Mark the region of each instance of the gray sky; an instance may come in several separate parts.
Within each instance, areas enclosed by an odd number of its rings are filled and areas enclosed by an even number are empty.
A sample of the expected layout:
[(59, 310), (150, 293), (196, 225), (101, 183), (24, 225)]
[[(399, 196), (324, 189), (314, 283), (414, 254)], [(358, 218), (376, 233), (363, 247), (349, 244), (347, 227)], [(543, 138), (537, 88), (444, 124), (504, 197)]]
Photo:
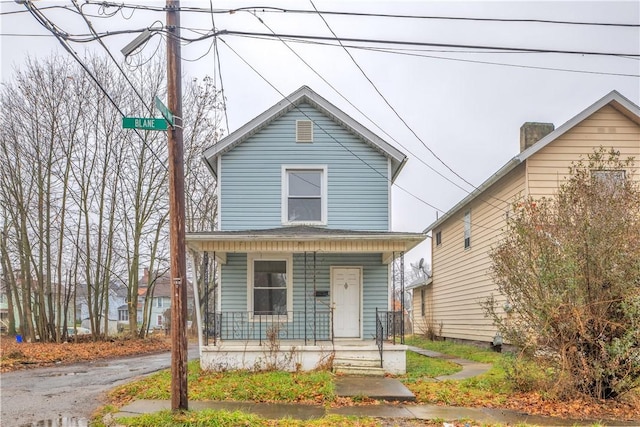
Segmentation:
[[(552, 122), (558, 127), (613, 89), (640, 105), (640, 58), (549, 53), (480, 52), (476, 49), (399, 45), (359, 44), (380, 49), (404, 49), (395, 53), (349, 48), (349, 52), (375, 86), (371, 84), (341, 47), (291, 42), (286, 43), (338, 91), (331, 89), (279, 39), (263, 40), (224, 34), (218, 42), (221, 73), (215, 72), (218, 82), (221, 75), (227, 102), (229, 128), (233, 131), (281, 99), (305, 84), (410, 156), (393, 189), (393, 229), (397, 231), (421, 231), (436, 219), (436, 208), (441, 215), (473, 189), (434, 157), (424, 144), (461, 177), (477, 187), (519, 151), (519, 127), (526, 121)], [(631, 27), (464, 20), (411, 19), (325, 15), (327, 23), (339, 37), (461, 45), (640, 54), (640, 1), (437, 2), (427, 1), (347, 1), (333, 2), (316, 0), (318, 10), (449, 17), (520, 19), (636, 24)], [(218, 30), (321, 36), (333, 36), (319, 15), (257, 11), (215, 15), (215, 25)], [(10, 81), (13, 66), (20, 66), (26, 55), (39, 56), (61, 49), (53, 37), (32, 37), (24, 34), (49, 34), (27, 13), (1, 15), (2, 81)], [(145, 28), (166, 20), (163, 12), (125, 9), (106, 19), (105, 14), (117, 9), (85, 5), (84, 12), (103, 16), (90, 18), (97, 31)], [(182, 46), (184, 78), (214, 76), (212, 38)], [(214, 9), (266, 6), (313, 10), (310, 1), (214, 1)], [(87, 27), (76, 14), (58, 9), (47, 9), (42, 12), (67, 33), (87, 34)], [(181, 13), (182, 36), (193, 38), (199, 36), (186, 27), (204, 33), (213, 27), (210, 13)], [(120, 49), (135, 37), (135, 33), (105, 38), (116, 59), (123, 59)], [(148, 58), (166, 44), (157, 34), (132, 61)], [(428, 242), (410, 253), (407, 260), (430, 259)], [(74, 45), (80, 55), (87, 49), (105, 52), (96, 42)], [(25, 9), (12, 1), (1, 1), (2, 13)], [(37, 8), (72, 4), (68, 1), (36, 1)], [(182, 6), (209, 8), (209, 1), (182, 1)], [(127, 4), (160, 5), (165, 2), (130, 0)], [(402, 119), (398, 118), (375, 89), (379, 90)], [(428, 167), (433, 168), (459, 186), (444, 179)], [(342, 95), (355, 105), (367, 118), (343, 99)], [(626, 74), (633, 77), (597, 73)]]

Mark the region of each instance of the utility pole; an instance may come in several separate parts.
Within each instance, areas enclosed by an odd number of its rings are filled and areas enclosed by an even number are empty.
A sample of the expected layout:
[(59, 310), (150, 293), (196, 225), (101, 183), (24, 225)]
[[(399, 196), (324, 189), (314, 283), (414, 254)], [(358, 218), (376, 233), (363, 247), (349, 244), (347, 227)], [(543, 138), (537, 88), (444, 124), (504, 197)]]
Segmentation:
[(180, 0), (166, 0), (167, 55), (167, 95), (168, 107), (174, 116), (174, 125), (168, 131), (169, 189), (169, 209), (172, 292), (171, 297), (171, 334), (172, 346), (171, 369), (171, 405), (173, 411), (188, 410), (187, 383), (187, 347), (186, 324), (187, 313), (186, 292), (185, 216), (182, 107), (181, 62), (180, 27)]

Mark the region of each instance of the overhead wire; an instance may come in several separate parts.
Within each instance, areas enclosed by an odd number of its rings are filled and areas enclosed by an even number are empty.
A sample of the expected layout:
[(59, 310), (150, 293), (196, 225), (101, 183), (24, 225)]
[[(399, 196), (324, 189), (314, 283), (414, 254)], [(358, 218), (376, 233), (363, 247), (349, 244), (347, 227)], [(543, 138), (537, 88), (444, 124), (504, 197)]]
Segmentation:
[[(220, 57), (217, 42), (217, 37), (213, 37), (214, 51), (214, 86), (216, 83), (216, 76), (219, 76), (220, 82), (220, 91), (222, 102), (223, 109), (223, 113), (225, 118), (226, 130), (228, 132), (230, 131), (229, 126), (227, 107), (223, 81), (222, 74)], [(212, 28), (214, 32), (216, 29), (215, 20), (213, 10), (213, 0), (209, 0), (210, 6), (212, 13), (211, 12)], [(216, 71), (216, 64), (217, 66), (217, 74)]]
[[(529, 23), (563, 25), (596, 26), (631, 28), (639, 28), (640, 24), (636, 23), (626, 23), (587, 21), (577, 21), (546, 19), (522, 18), (507, 18), (473, 17), (426, 15), (389, 13), (358, 12), (348, 11), (323, 10), (319, 12), (325, 15), (334, 15), (354, 17), (385, 18), (422, 20), (443, 20), (485, 22), (522, 23)], [(319, 11), (307, 9), (293, 9), (270, 6), (248, 6), (236, 8), (222, 9), (215, 10), (182, 5), (178, 10), (182, 12), (193, 13), (201, 13), (232, 14), (238, 12), (254, 12), (294, 14), (315, 14)], [(109, 7), (117, 7), (164, 12), (165, 8), (161, 6), (154, 6), (135, 4), (118, 3), (106, 1), (98, 1), (86, 0), (86, 4), (103, 5)]]
[[(64, 39), (58, 36), (58, 31), (55, 24), (51, 21), (35, 7), (28, 2), (23, 3), (37, 22), (50, 31), (51, 31), (62, 46), (76, 61), (84, 69), (87, 74), (94, 82), (100, 90), (106, 96), (109, 101), (116, 109), (122, 117), (126, 116), (125, 114), (102, 84), (92, 72), (88, 68), (78, 56), (76, 52), (70, 47)], [(137, 129), (133, 129), (135, 133), (147, 147), (151, 153), (160, 163), (168, 172), (168, 168), (162, 160), (158, 156), (153, 149), (147, 142)]]
[[(306, 66), (327, 85), (353, 108), (385, 135), (392, 140), (425, 166), (441, 177), (462, 190), (468, 193), (467, 190), (455, 182), (427, 163), (420, 157), (415, 154), (383, 129), (372, 119), (345, 96), (326, 79), (313, 67), (292, 48), (282, 39), (280, 41)], [(264, 21), (264, 20), (256, 15), (256, 17), (267, 29), (275, 34), (275, 33)]]
[[(315, 124), (322, 132), (369, 168), (389, 182), (410, 196), (438, 212), (445, 213), (445, 211), (428, 202), (397, 183), (398, 182), (392, 182), (390, 177), (388, 177), (377, 169), (356, 153), (351, 150), (329, 132), (316, 122)], [(309, 119), (312, 120), (304, 111), (297, 106), (282, 92), (271, 82), (265, 77), (241, 55), (222, 38), (219, 38), (221, 42), (255, 73), (273, 89), (288, 102), (296, 108), (296, 110)], [(477, 227), (494, 231), (498, 231), (498, 230), (479, 224), (475, 224)]]
[[(362, 75), (368, 82), (379, 96), (395, 115), (418, 141), (427, 149), (429, 153), (452, 173), (466, 184), (477, 190), (477, 187), (463, 177), (450, 166), (429, 147), (417, 133), (399, 113), (395, 107), (393, 106), (367, 74), (346, 47), (339, 41), (340, 45)], [(326, 20), (320, 13), (319, 16), (337, 40), (338, 37)], [(313, 0), (309, 0), (313, 8), (317, 11), (316, 7)], [(500, 201), (505, 202), (505, 201), (498, 199)]]

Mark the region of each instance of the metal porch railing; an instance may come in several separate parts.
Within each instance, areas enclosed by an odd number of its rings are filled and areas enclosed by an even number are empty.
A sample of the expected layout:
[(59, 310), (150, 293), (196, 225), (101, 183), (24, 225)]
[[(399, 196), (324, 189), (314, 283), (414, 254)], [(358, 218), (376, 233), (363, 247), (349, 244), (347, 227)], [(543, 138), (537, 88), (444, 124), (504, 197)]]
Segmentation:
[(273, 338), (281, 340), (303, 340), (305, 344), (313, 343), (315, 345), (319, 341), (333, 341), (332, 326), (332, 310), (310, 313), (303, 311), (290, 311), (285, 314), (256, 314), (244, 311), (226, 311), (209, 314), (205, 332), (207, 341), (211, 339), (215, 345), (217, 340), (228, 340), (257, 341), (261, 344)]

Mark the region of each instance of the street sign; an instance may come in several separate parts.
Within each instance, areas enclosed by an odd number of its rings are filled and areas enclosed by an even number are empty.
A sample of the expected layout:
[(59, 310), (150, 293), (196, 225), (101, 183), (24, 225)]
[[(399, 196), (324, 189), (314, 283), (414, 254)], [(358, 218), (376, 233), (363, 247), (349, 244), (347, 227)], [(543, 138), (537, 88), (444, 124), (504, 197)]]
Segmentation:
[(167, 121), (163, 118), (145, 118), (127, 117), (123, 117), (122, 124), (123, 128), (153, 130), (163, 131), (168, 129)]
[(155, 104), (156, 108), (160, 111), (163, 116), (171, 126), (174, 126), (174, 118), (173, 114), (163, 103), (156, 95), (155, 100)]

